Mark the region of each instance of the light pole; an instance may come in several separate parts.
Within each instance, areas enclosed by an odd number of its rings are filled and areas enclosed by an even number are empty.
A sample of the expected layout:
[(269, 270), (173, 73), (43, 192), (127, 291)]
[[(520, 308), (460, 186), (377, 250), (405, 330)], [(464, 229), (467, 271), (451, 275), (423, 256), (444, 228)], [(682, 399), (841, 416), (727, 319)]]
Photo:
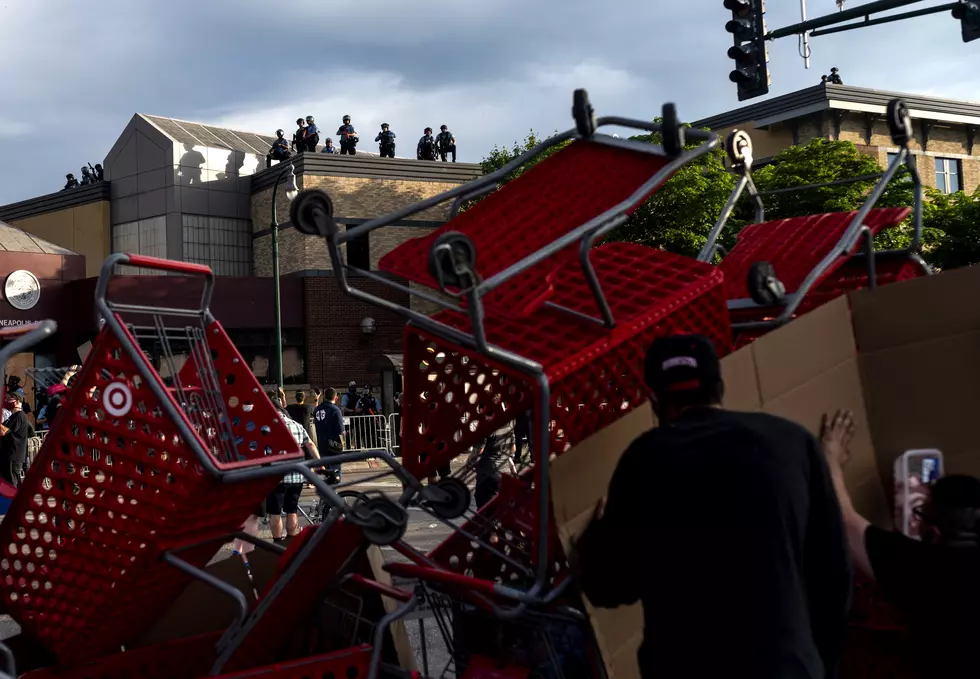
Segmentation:
[(277, 377), (279, 388), (283, 387), (283, 363), (282, 332), (278, 236), (279, 226), (277, 214), (277, 204), (278, 188), (284, 177), (286, 181), (286, 198), (290, 201), (295, 198), (298, 192), (292, 161), (279, 174), (274, 185), (272, 194), (271, 237), (272, 261), (272, 273), (274, 289), (274, 302), (276, 349), (275, 361)]

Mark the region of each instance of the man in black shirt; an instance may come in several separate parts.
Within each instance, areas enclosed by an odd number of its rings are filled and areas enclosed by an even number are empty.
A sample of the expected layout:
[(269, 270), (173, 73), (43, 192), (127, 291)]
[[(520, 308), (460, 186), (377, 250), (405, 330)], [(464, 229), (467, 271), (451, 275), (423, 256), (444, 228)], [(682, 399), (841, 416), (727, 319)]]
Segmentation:
[(570, 557), (581, 587), (594, 605), (610, 608), (642, 601), (646, 635), (638, 657), (642, 677), (716, 678), (724, 675), (759, 679), (820, 679), (835, 676), (850, 592), (850, 573), (842, 521), (826, 463), (815, 438), (799, 425), (768, 414), (731, 412), (720, 408), (723, 391), (719, 360), (709, 339), (690, 335), (656, 339), (646, 356), (645, 375), (660, 426), (638, 437), (622, 456), (612, 478), (607, 497), (597, 505), (594, 517)]
[[(336, 404), (338, 397), (337, 390), (328, 387), (324, 392), (322, 402), (316, 408), (313, 415), (318, 443), (323, 458), (344, 453), (344, 444), (345, 430), (342, 410)], [(341, 478), (341, 465), (330, 465), (325, 468), (333, 473), (338, 482)]]
[(912, 640), (910, 645), (921, 675), (929, 679), (955, 679), (980, 677), (980, 659), (975, 650), (980, 636), (980, 537), (980, 480), (969, 476), (953, 475), (941, 478), (931, 487), (928, 500), (917, 513), (922, 522), (922, 541), (873, 526), (856, 511), (844, 483), (843, 468), (848, 458), (848, 446), (854, 427), (852, 413), (841, 410), (824, 422), (824, 446), (843, 512), (852, 560), (860, 571), (876, 581), (884, 596), (908, 618)]
[(311, 439), (318, 444), (318, 441), (313, 424), (313, 413), (316, 406), (306, 403), (306, 393), (301, 390), (295, 391), (295, 403), (287, 406), (286, 411), (290, 418), (301, 424), (308, 433)]
[(12, 413), (4, 424), (0, 425), (0, 476), (13, 485), (18, 487), (26, 456), (28, 439), (31, 435), (31, 427), (26, 414), (22, 410), (22, 399), (19, 393), (15, 392), (5, 394), (4, 407)]

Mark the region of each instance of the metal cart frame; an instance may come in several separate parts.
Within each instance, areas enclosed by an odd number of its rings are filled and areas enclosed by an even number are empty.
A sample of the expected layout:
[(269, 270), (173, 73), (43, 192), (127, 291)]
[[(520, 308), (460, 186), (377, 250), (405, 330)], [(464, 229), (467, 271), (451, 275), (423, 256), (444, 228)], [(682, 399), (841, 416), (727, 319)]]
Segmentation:
[[(727, 255), (718, 240), (743, 192), (747, 192), (755, 213), (755, 224), (764, 222), (763, 196), (874, 179), (878, 180), (835, 247), (822, 258), (806, 277), (798, 289), (782, 297), (774, 306), (782, 310), (771, 320), (733, 323), (732, 328), (737, 331), (767, 329), (777, 327), (791, 320), (804, 299), (838, 260), (852, 258), (864, 259), (867, 266), (870, 290), (877, 286), (876, 261), (880, 258), (907, 258), (918, 264), (928, 276), (933, 269), (921, 258), (923, 202), (923, 187), (908, 144), (913, 137), (911, 120), (907, 106), (902, 99), (893, 99), (887, 105), (887, 120), (892, 141), (900, 149), (883, 173), (823, 183), (759, 192), (750, 175), (753, 158), (751, 137), (743, 130), (734, 130), (728, 137), (725, 145), (732, 169), (737, 176), (736, 185), (698, 256), (700, 262), (713, 262), (716, 254)], [(873, 242), (874, 235), (864, 221), (902, 165), (909, 170), (914, 192), (912, 243), (904, 249), (876, 251)], [(768, 307), (751, 299), (738, 299), (727, 302), (730, 311)], [(863, 244), (862, 252), (850, 252), (859, 241)]]
[[(594, 243), (628, 221), (628, 214), (680, 168), (718, 148), (720, 141), (715, 133), (681, 126), (673, 103), (664, 105), (661, 124), (610, 115), (596, 118), (585, 89), (574, 92), (572, 112), (577, 127), (551, 137), (495, 171), (476, 180), (343, 231), (332, 218), (332, 202), (325, 192), (315, 189), (302, 192), (291, 204), (291, 222), (302, 234), (324, 236), (338, 286), (347, 295), (405, 317), (410, 324), (463, 347), (472, 349), (528, 376), (538, 389), (536, 459), (548, 462), (550, 387), (542, 365), (488, 343), (484, 327), (485, 317), (483, 299), (490, 292), (566, 248), (577, 244), (579, 261), (602, 318), (591, 317), (547, 301), (545, 305), (585, 321), (612, 329), (617, 325), (588, 255)], [(624, 200), (485, 280), (475, 269), (475, 252), (471, 240), (457, 232), (449, 232), (434, 243), (430, 252), (430, 269), (442, 293), (456, 301), (447, 301), (372, 272), (347, 265), (339, 248), (345, 243), (420, 212), (451, 201), (450, 221), (459, 211), (464, 202), (493, 192), (510, 174), (548, 150), (574, 139), (666, 158), (666, 164)], [(529, 603), (540, 603), (547, 581), (547, 542), (550, 509), (548, 464), (535, 464), (535, 484), (538, 491), (537, 554), (535, 583), (525, 591), (499, 584), (493, 586), (494, 599), (519, 602), (515, 608), (505, 609), (492, 604), (498, 615), (519, 615)], [(351, 273), (469, 317), (472, 333), (467, 333), (424, 314), (356, 288), (349, 277)], [(663, 147), (597, 133), (599, 127), (617, 126), (662, 134)], [(405, 546), (415, 563), (434, 565), (425, 556)], [(422, 497), (438, 491), (427, 487)], [(692, 142), (699, 142), (695, 147), (685, 148)]]

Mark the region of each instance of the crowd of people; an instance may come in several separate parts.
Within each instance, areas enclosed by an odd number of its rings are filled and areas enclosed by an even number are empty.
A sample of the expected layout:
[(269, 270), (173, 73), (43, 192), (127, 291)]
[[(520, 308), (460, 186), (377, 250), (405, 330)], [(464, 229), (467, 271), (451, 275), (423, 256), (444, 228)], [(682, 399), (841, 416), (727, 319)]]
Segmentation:
[[(313, 116), (296, 119), (297, 130), (293, 133), (291, 140), (287, 140), (283, 129), (277, 129), (275, 139), (267, 156), (267, 167), (271, 167), (273, 161), (281, 162), (287, 160), (295, 154), (306, 152), (316, 152), (321, 140), (320, 132)], [(447, 163), (451, 156), (452, 162), (456, 163), (456, 138), (446, 125), (441, 125), (439, 134), (434, 136), (432, 127), (426, 127), (417, 144), (416, 155), (417, 160), (434, 161), (438, 158)], [(339, 143), (338, 148), (331, 137), (326, 137), (320, 153), (356, 156), (359, 136), (352, 123), (351, 115), (344, 115), (336, 133)], [(382, 123), (379, 131), (374, 140), (378, 144), (379, 154), (382, 158), (395, 158), (396, 142), (396, 135), (388, 123)]]

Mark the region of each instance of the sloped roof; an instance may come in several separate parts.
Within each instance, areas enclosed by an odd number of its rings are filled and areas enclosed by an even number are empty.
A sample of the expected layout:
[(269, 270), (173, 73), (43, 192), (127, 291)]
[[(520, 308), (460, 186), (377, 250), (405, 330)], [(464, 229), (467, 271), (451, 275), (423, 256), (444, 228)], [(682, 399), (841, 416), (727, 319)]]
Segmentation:
[(64, 255), (76, 255), (77, 253), (49, 242), (6, 223), (0, 221), (0, 250), (10, 252)]
[(143, 114), (139, 115), (177, 143), (205, 146), (213, 148), (222, 148), (265, 156), (274, 141), (274, 137), (239, 131), (170, 118)]

